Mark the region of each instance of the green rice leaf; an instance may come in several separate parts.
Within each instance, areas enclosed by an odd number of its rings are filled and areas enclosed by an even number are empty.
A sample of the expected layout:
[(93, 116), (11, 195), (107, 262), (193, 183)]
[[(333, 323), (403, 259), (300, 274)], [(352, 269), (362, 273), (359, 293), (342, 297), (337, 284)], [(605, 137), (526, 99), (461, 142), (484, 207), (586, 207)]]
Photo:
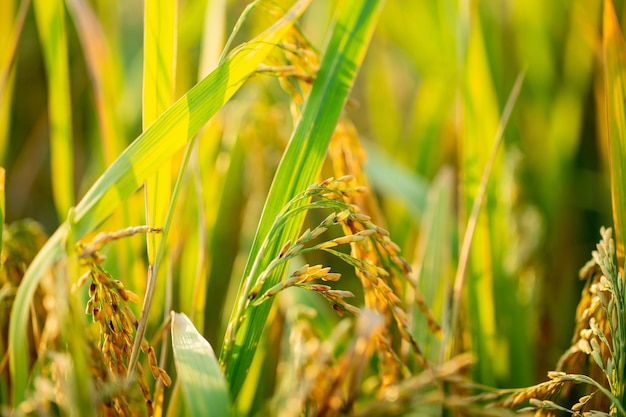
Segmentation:
[(4, 90), (9, 72), (13, 65), (18, 40), (22, 22), (15, 19), (17, 1), (13, 0), (6, 0), (0, 6), (0, 39), (0, 91), (0, 95), (4, 95)]
[(67, 0), (67, 6), (75, 25), (86, 61), (87, 69), (90, 73), (102, 144), (106, 165), (111, 164), (124, 148), (124, 139), (121, 126), (116, 116), (115, 106), (119, 101), (120, 84), (118, 75), (119, 71), (119, 65), (107, 40), (104, 30), (98, 17), (88, 2), (77, 0)]
[[(176, 52), (176, 34), (177, 2), (173, 0), (150, 0), (145, 2), (144, 42), (143, 113), (143, 124), (144, 130), (164, 111), (170, 106), (173, 100)], [(164, 224), (170, 201), (172, 184), (171, 171), (171, 158), (163, 163), (155, 174), (147, 179), (144, 190), (146, 199), (146, 215), (148, 224), (158, 227)], [(156, 249), (163, 236), (156, 234), (147, 234), (147, 239), (148, 263), (153, 265)]]
[(9, 130), (12, 96), (13, 98), (16, 49), (19, 41), (27, 11), (29, 7), (29, 1), (22, 1), (19, 10), (16, 15), (15, 11), (17, 3), (15, 0), (5, 0), (0, 5), (0, 164), (5, 164), (5, 155), (9, 141)]
[[(96, 182), (76, 207), (72, 228), (77, 240), (96, 227), (111, 214), (116, 206), (138, 189), (148, 176), (185, 144), (232, 96), (255, 70), (260, 63), (304, 11), (311, 0), (300, 0), (280, 19), (268, 29), (249, 42), (234, 50), (225, 61), (208, 76), (189, 91), (165, 112), (124, 151)], [(67, 237), (70, 225), (66, 222), (60, 226), (37, 255), (27, 270), (17, 291), (11, 317), (9, 332), (9, 362), (13, 385), (13, 404), (18, 404), (24, 399), (29, 375), (25, 347), (28, 343), (26, 334), (29, 306), (40, 279), (50, 267), (64, 253), (64, 242)]]
[[(293, 133), (274, 178), (261, 218), (239, 290), (237, 303), (230, 320), (230, 332), (226, 335), (220, 356), (220, 363), (224, 367), (233, 399), (237, 398), (249, 369), (271, 307), (271, 300), (256, 307), (246, 307), (247, 296), (257, 276), (250, 276), (252, 272), (260, 273), (276, 254), (284, 241), (297, 236), (305, 214), (295, 216), (287, 223), (280, 236), (273, 237), (266, 253), (260, 253), (260, 249), (276, 217), (285, 204), (299, 192), (315, 181), (318, 174), (333, 132), (367, 48), (381, 8), (382, 1), (351, 0), (340, 3), (331, 37), (327, 44), (318, 74), (303, 110), (301, 118)], [(284, 272), (284, 265), (267, 279), (264, 288), (268, 288), (280, 281)]]
[(624, 259), (626, 247), (626, 219), (624, 215), (626, 211), (626, 110), (624, 106), (626, 98), (626, 45), (611, 1), (604, 0), (603, 33), (604, 73), (607, 103), (611, 186), (614, 225), (616, 237), (615, 239), (620, 272), (624, 272)]
[(50, 138), (51, 166), (52, 172), (51, 177), (54, 200), (59, 219), (64, 220), (69, 210), (74, 204), (74, 196), (72, 126), (69, 73), (64, 4), (62, 0), (34, 0), (33, 4), (43, 51), (48, 80), (48, 107)]
[[(475, 200), (484, 197), (479, 195), (483, 171), (488, 164), (493, 146), (493, 139), (498, 128), (499, 116), (497, 98), (489, 66), (488, 57), (479, 14), (473, 12), (469, 36), (463, 95), (463, 123), (461, 173), (462, 188), (461, 225), (465, 227), (475, 223), (467, 267), (466, 286), (468, 293), (468, 308), (469, 324), (472, 336), (472, 346), (480, 358), (502, 359), (496, 356), (496, 326), (494, 294), (495, 264), (497, 260), (493, 260), (489, 226), (490, 218), (493, 214), (486, 202), (481, 214), (471, 212)], [(477, 363), (476, 369), (478, 380), (483, 383), (489, 384), (494, 382), (494, 360), (482, 360)], [(497, 179), (502, 160), (500, 152), (492, 161), (494, 168), (491, 178)], [(484, 200), (494, 199), (494, 186), (487, 188)], [(472, 233), (468, 226), (465, 235)], [(455, 283), (455, 291), (459, 284), (458, 279)]]
[[(454, 217), (453, 203), (454, 199), (454, 174), (451, 168), (446, 167), (434, 178), (428, 194), (427, 202), (421, 222), (421, 232), (416, 256), (416, 278), (424, 300), (436, 317), (448, 317), (450, 313), (445, 301), (445, 293), (451, 285), (451, 280), (445, 270), (450, 263), (455, 242), (453, 224), (450, 219)], [(414, 307), (413, 333), (428, 359), (434, 363), (441, 362), (441, 341), (439, 337), (429, 330), (427, 318)], [(447, 325), (446, 321), (442, 323), (443, 327)], [(444, 327), (444, 332), (450, 330)]]
[(208, 416), (225, 417), (230, 415), (231, 406), (226, 381), (219, 366), (214, 352), (211, 346), (196, 329), (193, 324), (185, 314), (172, 312), (172, 347), (178, 377), (187, 408), (191, 416)]
[(150, 0), (145, 3), (144, 37), (143, 124), (145, 129), (164, 111), (171, 105), (174, 87), (174, 69), (176, 49), (176, 23), (177, 13), (176, 2), (171, 0)]
[(230, 154), (229, 168), (224, 179), (224, 184), (219, 199), (218, 211), (216, 217), (220, 221), (216, 221), (207, 247), (211, 258), (220, 262), (211, 262), (208, 272), (209, 278), (205, 292), (205, 305), (213, 306), (204, 310), (204, 334), (211, 340), (221, 340), (220, 330), (222, 329), (225, 314), (223, 312), (226, 300), (223, 294), (227, 294), (239, 244), (239, 238), (242, 226), (240, 220), (243, 209), (243, 181), (245, 158), (245, 143), (239, 137)]

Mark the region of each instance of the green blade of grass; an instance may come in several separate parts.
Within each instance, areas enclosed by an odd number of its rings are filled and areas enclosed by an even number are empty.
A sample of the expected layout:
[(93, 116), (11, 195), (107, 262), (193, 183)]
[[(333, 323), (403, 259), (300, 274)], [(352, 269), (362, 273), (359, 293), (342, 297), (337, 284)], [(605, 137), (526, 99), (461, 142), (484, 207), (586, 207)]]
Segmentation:
[(175, 1), (167, 0), (148, 0), (145, 5), (144, 32), (143, 110), (143, 126), (144, 130), (164, 111), (171, 105), (174, 87), (174, 69), (176, 49), (176, 22), (177, 10)]
[(62, 0), (34, 0), (33, 4), (43, 51), (48, 80), (48, 113), (50, 129), (51, 177), (54, 201), (59, 219), (64, 220), (70, 208), (74, 205), (73, 154), (71, 106), (67, 42), (64, 4)]
[(219, 200), (218, 212), (216, 218), (220, 220), (215, 222), (208, 249), (214, 262), (211, 262), (208, 272), (209, 279), (205, 291), (205, 304), (213, 307), (204, 310), (204, 334), (211, 340), (222, 342), (220, 334), (223, 323), (223, 312), (226, 301), (224, 294), (228, 294), (228, 288), (239, 245), (239, 237), (241, 229), (241, 215), (243, 208), (243, 179), (245, 159), (245, 152), (243, 140), (239, 137), (230, 154), (229, 168), (226, 175)]
[[(137, 362), (147, 326), (150, 312), (154, 298), (156, 286), (156, 276), (159, 270), (160, 264), (164, 257), (167, 244), (167, 240), (173, 219), (174, 212), (180, 193), (182, 181), (192, 152), (199, 137), (195, 135), (187, 144), (173, 191), (170, 203), (163, 224), (163, 236), (159, 243), (154, 259), (154, 263), (149, 266), (148, 273), (148, 280), (145, 291), (141, 311), (141, 315), (136, 330), (135, 339), (129, 360), (128, 361), (127, 377), (131, 378)], [(171, 300), (164, 303), (171, 306)], [(165, 307), (166, 315), (168, 307)]]
[[(303, 110), (301, 119), (296, 127), (276, 173), (268, 195), (238, 293), (238, 301), (230, 320), (230, 325), (235, 327), (232, 334), (227, 334), (220, 355), (220, 362), (224, 369), (230, 386), (232, 398), (236, 399), (244, 382), (271, 307), (271, 302), (266, 302), (257, 307), (245, 308), (247, 297), (256, 277), (250, 276), (257, 257), (261, 255), (257, 273), (262, 270), (277, 253), (279, 248), (286, 240), (294, 237), (302, 223), (304, 215), (294, 216), (285, 227), (280, 236), (273, 237), (266, 254), (259, 254), (260, 249), (277, 215), (288, 201), (313, 182), (318, 174), (329, 142), (367, 48), (382, 5), (380, 1), (353, 0), (340, 3), (331, 37), (327, 44), (318, 74)], [(284, 271), (284, 266), (266, 280), (265, 288), (269, 288), (280, 280)]]
[[(493, 242), (489, 239), (489, 235), (482, 236), (483, 241), (478, 241), (480, 253), (475, 246), (477, 240), (475, 236), (482, 205), (487, 196), (489, 179), (492, 175), (499, 148), (503, 140), (504, 130), (519, 94), (523, 81), (525, 72), (521, 72), (518, 76), (503, 111), (495, 133), (495, 139), (491, 148), (488, 153), (475, 195), (467, 221), (467, 225), (459, 256), (459, 263), (455, 277), (451, 319), (450, 324), (452, 330), (445, 336), (453, 339), (451, 345), (444, 347), (448, 350), (446, 354), (449, 359), (459, 323), (460, 306), (463, 292), (467, 281), (469, 296), (469, 307), (473, 329), (472, 341), (479, 346), (472, 346), (478, 352), (484, 354), (479, 356), (485, 362), (496, 355), (494, 335), (495, 325), (495, 306), (492, 294), (493, 288), (493, 282), (471, 282), (472, 278), (480, 280), (485, 278), (477, 278), (474, 270), (474, 276), (469, 276), (473, 257), (475, 264), (474, 268), (482, 268), (486, 273), (492, 274), (495, 268), (492, 264), (494, 249), (489, 247)], [(479, 378), (490, 380), (495, 377), (492, 369), (493, 363), (484, 363), (479, 369)], [(468, 202), (472, 194), (466, 189), (463, 193)], [(517, 358), (517, 360), (527, 360), (527, 358)]]
[[(196, 232), (189, 234), (189, 239), (185, 239), (185, 249), (178, 261), (181, 266), (178, 275), (188, 277), (177, 286), (178, 299), (183, 303), (179, 306), (200, 330), (204, 325), (200, 312), (205, 305), (205, 294), (206, 272), (210, 259), (207, 243), (213, 227), (214, 214), (218, 206), (212, 202), (224, 202), (219, 196), (220, 189), (219, 170), (216, 161), (222, 145), (223, 114), (219, 111), (200, 131), (195, 140), (196, 144), (189, 160), (189, 164), (182, 163), (180, 167), (190, 179), (190, 187), (186, 187), (190, 193), (183, 193), (183, 201), (186, 195), (193, 194), (196, 203), (186, 207), (181, 205), (182, 212), (177, 213), (178, 218), (185, 219), (183, 229)], [(191, 29), (188, 23), (180, 26), (177, 49), (184, 50), (197, 47), (200, 40), (201, 42), (198, 65), (187, 71), (190, 75), (197, 71), (199, 79), (203, 78), (220, 64), (219, 60), (224, 44), (224, 28), (226, 21), (226, 0), (208, 1), (203, 15), (198, 13), (198, 7), (191, 4), (180, 7), (180, 21), (190, 22), (202, 30)], [(176, 63), (177, 75), (185, 72), (185, 67), (190, 65), (189, 59), (182, 58)], [(239, 124), (229, 118), (229, 125), (235, 130), (239, 129)], [(220, 345), (206, 333), (202, 332), (213, 346)], [(185, 82), (184, 78), (175, 80), (177, 85)], [(223, 293), (218, 293), (214, 295), (224, 301)], [(166, 240), (169, 233), (165, 230), (163, 236)], [(173, 195), (171, 204), (174, 204), (175, 196)], [(209, 321), (217, 322), (213, 316)], [(233, 227), (229, 222), (225, 227)], [(219, 279), (227, 284), (228, 280)], [(179, 231), (172, 236), (180, 235)], [(197, 33), (191, 35), (191, 30)]]
[(14, 0), (6, 0), (0, 6), (0, 164), (5, 164), (5, 155), (9, 141), (9, 129), (11, 109), (11, 104), (14, 86), (14, 77), (15, 59), (17, 47), (30, 3), (28, 0), (22, 1), (16, 16), (15, 10), (17, 2)]
[[(306, 8), (311, 0), (299, 0), (287, 14), (267, 30), (249, 42), (236, 49), (218, 68), (193, 88), (166, 111), (121, 154), (96, 182), (76, 207), (73, 228), (78, 240), (109, 216), (116, 206), (139, 188), (145, 179), (187, 142), (241, 86)], [(13, 384), (13, 405), (19, 404), (25, 396), (29, 374), (25, 347), (28, 343), (26, 332), (29, 308), (34, 293), (41, 278), (52, 264), (62, 255), (69, 228), (68, 223), (63, 223), (49, 239), (28, 268), (17, 291), (11, 316), (9, 332), (10, 357), (9, 361)]]
[(94, 11), (88, 2), (77, 0), (67, 0), (67, 4), (78, 33), (88, 70), (90, 74), (101, 137), (105, 162), (108, 167), (124, 149), (124, 140), (121, 127), (116, 117), (115, 107), (119, 100), (118, 93), (119, 89), (118, 64), (112, 51), (100, 22)]
[[(446, 297), (446, 292), (451, 286), (451, 279), (447, 267), (450, 263), (452, 256), (452, 250), (454, 243), (453, 224), (450, 220), (454, 215), (453, 207), (454, 191), (454, 171), (446, 166), (434, 179), (430, 188), (424, 213), (421, 219), (421, 231), (416, 254), (416, 278), (421, 295), (435, 316), (444, 318), (450, 315), (445, 301)], [(433, 363), (442, 363), (441, 339), (428, 329), (427, 318), (414, 307), (413, 322), (413, 332), (426, 357)], [(442, 320), (441, 325), (446, 326), (446, 322)], [(415, 301), (411, 300), (411, 304), (406, 303), (413, 306)], [(444, 328), (444, 333), (449, 330)]]
[[(143, 126), (144, 130), (164, 111), (170, 106), (173, 100), (176, 52), (176, 34), (177, 2), (172, 0), (147, 0), (145, 4), (144, 35), (143, 109)], [(146, 180), (145, 189), (146, 212), (147, 224), (157, 226), (163, 225), (167, 213), (171, 195), (171, 160), (167, 159), (155, 173)], [(153, 265), (156, 249), (161, 238), (160, 234), (147, 234), (148, 264)]]
[[(213, 346), (220, 346), (221, 340), (217, 339), (217, 330), (222, 322), (224, 297), (230, 281), (232, 263), (237, 252), (240, 223), (237, 216), (238, 210), (232, 206), (230, 196), (239, 195), (237, 191), (241, 188), (241, 175), (233, 175), (233, 165), (238, 165), (243, 172), (243, 158), (241, 154), (237, 158), (231, 151), (229, 167), (223, 184), (217, 162), (224, 137), (224, 114), (220, 111), (199, 134), (199, 145), (193, 155), (191, 166), (198, 211), (192, 215), (196, 220), (198, 233), (194, 236), (189, 250), (184, 255), (184, 266), (189, 272), (180, 271), (185, 276), (194, 276), (186, 285), (179, 287), (181, 299), (193, 299), (188, 313), (191, 319)], [(201, 41), (198, 68), (198, 76), (203, 77), (221, 63), (222, 53), (224, 49), (227, 2), (223, 0), (209, 0), (203, 18), (203, 31), (198, 37)], [(215, 245), (211, 242), (224, 237), (217, 229), (227, 229), (229, 234)], [(238, 131), (241, 125), (228, 117), (228, 125)], [(218, 291), (209, 293), (208, 287), (217, 283)], [(225, 206), (233, 210), (226, 213), (222, 211)], [(217, 201), (219, 204), (205, 204), (206, 201)], [(216, 269), (220, 269), (218, 275), (211, 275)], [(215, 246), (220, 254), (215, 256)], [(233, 179), (237, 184), (228, 184)], [(215, 308), (208, 309), (207, 304)], [(208, 328), (216, 330), (212, 333)]]
[(200, 334), (186, 315), (172, 312), (172, 348), (178, 377), (183, 395), (187, 408), (191, 416), (225, 417), (230, 415), (231, 408), (227, 385), (212, 347)]
[(604, 75), (607, 102), (608, 136), (611, 183), (611, 189), (616, 248), (620, 272), (624, 273), (624, 259), (626, 247), (626, 219), (624, 215), (626, 211), (626, 109), (624, 105), (626, 98), (626, 45), (611, 1), (604, 0), (603, 29)]
[[(493, 196), (493, 187), (487, 188), (487, 181), (492, 173), (484, 174), (494, 168), (493, 176), (497, 178), (501, 159), (496, 159), (496, 154), (501, 138), (496, 138), (496, 146), (488, 138), (494, 138), (498, 126), (499, 110), (479, 14), (476, 9), (471, 11), (471, 29), (468, 34), (467, 55), (464, 65), (463, 96), (463, 127), (460, 145), (462, 149), (460, 162), (461, 190), (460, 226), (466, 228), (463, 247), (461, 251), (457, 276), (455, 283), (453, 313), (461, 299), (461, 291), (467, 291), (467, 304), (468, 322), (462, 323), (468, 325), (471, 333), (471, 347), (479, 358), (476, 367), (476, 376), (480, 382), (493, 385), (494, 377), (493, 367), (496, 341), (495, 300), (493, 292), (494, 278), (494, 262), (491, 257), (491, 245), (488, 226), (490, 212), (486, 210), (480, 211), (483, 203)], [(452, 329), (455, 329), (458, 316), (455, 312), (452, 317)], [(453, 330), (451, 337), (457, 335)]]
[(21, 19), (16, 19), (16, 0), (8, 0), (3, 2), (0, 6), (1, 13), (0, 14), (0, 93), (4, 94), (4, 91), (10, 71), (13, 65), (18, 42), (19, 36), (23, 22), (23, 15)]

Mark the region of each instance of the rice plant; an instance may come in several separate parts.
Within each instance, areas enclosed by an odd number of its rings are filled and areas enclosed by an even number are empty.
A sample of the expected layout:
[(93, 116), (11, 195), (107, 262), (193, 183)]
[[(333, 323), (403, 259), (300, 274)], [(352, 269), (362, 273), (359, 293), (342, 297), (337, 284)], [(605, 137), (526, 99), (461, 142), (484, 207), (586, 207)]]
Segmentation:
[(626, 415), (624, 250), (626, 46), (622, 32), (624, 5), (617, 1), (385, 2), (377, 0), (132, 1), (113, 3), (101, 0), (4, 0), (0, 10), (0, 415), (221, 416)]

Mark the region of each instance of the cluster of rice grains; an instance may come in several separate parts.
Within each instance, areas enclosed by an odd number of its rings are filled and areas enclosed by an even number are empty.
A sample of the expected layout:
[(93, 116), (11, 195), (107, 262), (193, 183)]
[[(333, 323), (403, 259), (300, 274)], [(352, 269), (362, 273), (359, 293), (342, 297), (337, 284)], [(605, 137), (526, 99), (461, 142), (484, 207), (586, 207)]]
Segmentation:
[[(2, 355), (0, 359), (0, 388), (3, 392), (5, 398), (10, 393), (11, 381), (9, 366), (9, 325), (11, 312), (14, 307), (15, 297), (17, 289), (21, 283), (27, 267), (44, 244), (47, 238), (41, 225), (33, 220), (24, 219), (4, 226), (2, 237), (2, 247), (0, 261), (0, 351)], [(34, 302), (29, 306), (31, 323), (27, 331), (28, 343), (27, 351), (22, 353), (28, 358), (29, 363), (35, 363), (40, 352), (50, 348), (58, 333), (58, 321), (55, 314), (56, 301), (52, 279), (47, 274), (42, 280), (34, 296)], [(49, 379), (42, 377), (34, 378), (33, 384), (38, 394), (36, 398), (28, 398), (18, 409), (27, 411), (40, 409), (55, 399), (53, 384)], [(0, 414), (5, 413), (5, 410), (0, 409)], [(45, 368), (42, 373), (51, 371)]]
[[(4, 354), (0, 361), (0, 377), (8, 379), (8, 349), (4, 342), (8, 340), (9, 324), (9, 319), (15, 293), (21, 282), (26, 269), (45, 242), (47, 238), (41, 225), (31, 220), (21, 220), (5, 226), (2, 235), (2, 248), (0, 262), (0, 335), (0, 349)], [(46, 312), (44, 306), (45, 288), (38, 288), (35, 298), (37, 302), (33, 303), (32, 310), (33, 328), (28, 334), (31, 341), (30, 346), (39, 346), (40, 342), (41, 322), (45, 321)], [(31, 359), (36, 360), (36, 352), (34, 347), (30, 353)]]
[[(134, 293), (126, 289), (121, 281), (113, 278), (101, 265), (103, 259), (97, 252), (104, 242), (139, 232), (156, 232), (160, 230), (143, 227), (137, 227), (109, 234), (102, 234), (96, 237), (92, 243), (80, 246), (82, 263), (89, 269), (79, 282), (80, 286), (89, 281), (89, 297), (85, 313), (91, 316), (94, 323), (98, 323), (100, 336), (99, 353), (92, 350), (92, 357), (100, 358), (101, 362), (94, 360), (94, 376), (99, 382), (114, 387), (102, 398), (101, 409), (105, 416), (130, 416), (143, 415), (128, 390), (124, 389), (125, 379), (129, 373), (128, 368), (138, 322), (128, 302), (139, 302), (139, 297)], [(154, 348), (144, 339), (140, 349), (146, 354), (151, 372), (155, 379), (161, 378), (165, 386), (171, 385), (171, 379), (165, 371), (158, 366)], [(141, 364), (137, 363), (135, 368), (139, 386), (145, 402), (148, 415), (154, 415), (152, 399)], [(104, 364), (104, 370), (100, 363)], [(112, 380), (113, 384), (107, 384)]]
[[(293, 199), (277, 220), (277, 225), (284, 221), (298, 201), (312, 200), (296, 210), (332, 209), (331, 213), (315, 227), (307, 229), (294, 241), (286, 242), (274, 260), (259, 274), (255, 284), (248, 293), (248, 301), (251, 306), (259, 305), (286, 288), (297, 287), (318, 293), (327, 300), (339, 315), (350, 314), (358, 317), (357, 321), (349, 320), (334, 329), (331, 337), (324, 342), (308, 320), (309, 314), (301, 314), (294, 326), (290, 344), (296, 368), (290, 373), (299, 380), (297, 394), (284, 395), (292, 403), (300, 401), (312, 410), (311, 415), (337, 415), (351, 409), (358, 395), (362, 394), (361, 377), (373, 353), (377, 351), (378, 375), (371, 378), (369, 391), (376, 398), (387, 398), (390, 392), (397, 396), (399, 383), (412, 375), (412, 369), (431, 371), (417, 343), (409, 331), (409, 319), (399, 294), (403, 294), (407, 282), (417, 294), (416, 282), (410, 277), (411, 268), (399, 254), (399, 247), (392, 242), (387, 231), (372, 222), (370, 217), (361, 213), (359, 207), (351, 203), (352, 199), (367, 192), (364, 188), (357, 185), (353, 176), (345, 176), (337, 179), (331, 178), (313, 185)], [(347, 302), (353, 295), (350, 291), (334, 289), (331, 283), (340, 280), (340, 275), (321, 265), (303, 265), (281, 282), (263, 291), (266, 279), (274, 272), (278, 265), (313, 251), (322, 251), (338, 258), (353, 268), (363, 287), (365, 307), (363, 311)], [(419, 308), (427, 315), (432, 332), (441, 331), (421, 298), (417, 297)], [(339, 340), (349, 347), (338, 358), (332, 355)], [(325, 234), (333, 227), (342, 227), (343, 235), (324, 239)], [(283, 407), (283, 415), (289, 415), (302, 407)], [(339, 249), (340, 245), (350, 245), (349, 254)], [(354, 327), (354, 334), (349, 342), (344, 340)], [(414, 354), (408, 356), (406, 346), (411, 346)]]
[[(597, 246), (597, 250), (592, 252), (592, 259), (580, 270), (580, 278), (586, 280), (576, 314), (576, 327), (571, 347), (564, 353), (558, 362), (556, 371), (548, 373), (549, 381), (515, 392), (503, 402), (504, 406), (516, 408), (528, 401), (532, 410), (536, 410), (538, 415), (554, 415), (558, 412), (566, 412), (576, 416), (599, 415), (626, 415), (624, 408), (624, 352), (626, 352), (626, 332), (624, 310), (626, 303), (623, 278), (617, 267), (615, 247), (611, 228), (601, 228), (602, 239)], [(574, 394), (575, 400), (566, 407), (557, 403), (563, 403)]]

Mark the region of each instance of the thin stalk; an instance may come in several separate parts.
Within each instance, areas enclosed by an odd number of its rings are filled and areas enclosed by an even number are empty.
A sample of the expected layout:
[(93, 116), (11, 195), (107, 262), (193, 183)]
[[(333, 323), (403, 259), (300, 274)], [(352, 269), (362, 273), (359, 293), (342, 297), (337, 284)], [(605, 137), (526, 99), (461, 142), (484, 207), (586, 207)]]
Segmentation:
[(503, 140), (503, 134), (515, 104), (519, 95), (525, 74), (525, 70), (519, 73), (505, 106), (490, 155), (483, 172), (477, 195), (474, 201), (471, 214), (469, 218), (465, 235), (463, 240), (459, 257), (459, 263), (454, 282), (450, 331), (445, 334), (444, 338), (450, 340), (444, 340), (445, 351), (445, 359), (450, 360), (453, 355), (454, 340), (458, 327), (460, 306), (462, 297), (472, 240), (476, 227), (481, 207), (484, 200), (490, 176), (497, 153)]
[(160, 242), (153, 266), (148, 268), (148, 281), (140, 318), (132, 351), (128, 366), (127, 378), (131, 378), (138, 359), (141, 342), (144, 337), (155, 288), (156, 275), (165, 251), (168, 233), (173, 219), (174, 210), (178, 199), (185, 171), (193, 151), (197, 136), (193, 136), (189, 141), (186, 146), (185, 152), (175, 184), (163, 229), (163, 236)]

